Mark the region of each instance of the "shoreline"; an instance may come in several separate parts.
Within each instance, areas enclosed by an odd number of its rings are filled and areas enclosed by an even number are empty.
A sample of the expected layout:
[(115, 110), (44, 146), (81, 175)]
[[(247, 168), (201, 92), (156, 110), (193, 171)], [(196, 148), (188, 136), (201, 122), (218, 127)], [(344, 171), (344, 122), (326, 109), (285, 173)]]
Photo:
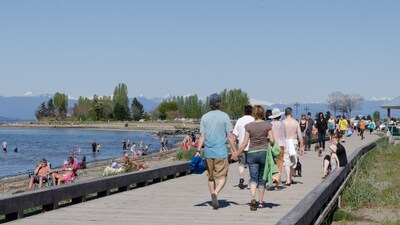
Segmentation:
[[(115, 122), (83, 123), (77, 124), (73, 123), (65, 124), (59, 124), (28, 122), (16, 122), (14, 123), (1, 124), (0, 128), (23, 128), (46, 129), (72, 129), (95, 130), (129, 131), (137, 131), (152, 132), (156, 135), (159, 131), (176, 131), (180, 129), (187, 130), (199, 128), (199, 124), (192, 123), (172, 122), (128, 122), (128, 126), (126, 128), (124, 122)], [(29, 173), (24, 173), (17, 175), (12, 175), (0, 178), (0, 195), (1, 197), (27, 191), (29, 179), (28, 177)], [(150, 163), (150, 168), (154, 168), (171, 165), (180, 161), (176, 160), (176, 155), (179, 150), (179, 146), (175, 145), (173, 148), (166, 152), (155, 152), (136, 160), (141, 163)], [(101, 177), (106, 166), (111, 165), (111, 161), (116, 158), (110, 158), (87, 163), (87, 169), (81, 170), (77, 173), (79, 174), (77, 182), (84, 180), (88, 180)], [(122, 159), (117, 158), (117, 162)], [(180, 134), (175, 135), (180, 137)]]
[[(19, 193), (30, 191), (28, 188), (29, 178), (29, 173), (17, 175), (0, 178), (0, 197), (3, 197)], [(175, 148), (165, 152), (159, 152), (144, 156), (136, 161), (142, 164), (147, 162), (150, 166), (150, 169), (173, 165), (183, 161), (176, 160), (176, 155), (179, 150)], [(111, 158), (87, 163), (87, 169), (79, 169), (77, 173), (78, 177), (75, 182), (85, 181), (101, 177), (103, 177), (103, 172), (106, 167), (111, 165), (113, 159), (116, 158)], [(122, 162), (122, 158), (117, 158), (117, 162), (120, 163)], [(34, 188), (31, 190), (35, 190), (38, 188)], [(56, 167), (51, 169), (57, 169)], [(41, 188), (47, 188), (46, 186)]]
[(0, 128), (32, 128), (63, 129), (74, 129), (97, 130), (102, 130), (125, 131), (141, 131), (152, 132), (156, 133), (162, 131), (166, 131), (175, 132), (181, 130), (191, 130), (200, 128), (198, 123), (169, 122), (106, 122), (87, 122), (89, 123), (71, 122), (67, 123), (65, 122), (55, 123), (33, 122), (27, 122), (23, 121), (19, 122), (1, 124)]

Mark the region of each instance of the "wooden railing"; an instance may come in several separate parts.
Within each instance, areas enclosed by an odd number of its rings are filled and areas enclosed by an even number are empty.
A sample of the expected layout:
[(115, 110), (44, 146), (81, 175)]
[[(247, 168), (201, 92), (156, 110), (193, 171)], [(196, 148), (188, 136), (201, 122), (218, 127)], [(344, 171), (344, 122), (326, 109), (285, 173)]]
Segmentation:
[(87, 196), (103, 197), (108, 195), (112, 192), (120, 192), (128, 190), (132, 188), (141, 187), (154, 183), (157, 183), (168, 179), (172, 179), (176, 177), (184, 176), (191, 173), (191, 170), (188, 162), (183, 162), (180, 164), (159, 168), (133, 172), (106, 177), (103, 177), (91, 180), (66, 184), (59, 186), (54, 186), (47, 188), (17, 194), (0, 198), (0, 215), (4, 215), (6, 221), (23, 218), (25, 214), (24, 211), (37, 207), (41, 207), (43, 211), (47, 211), (57, 209), (62, 201), (71, 201), (71, 203), (78, 203), (86, 201)]

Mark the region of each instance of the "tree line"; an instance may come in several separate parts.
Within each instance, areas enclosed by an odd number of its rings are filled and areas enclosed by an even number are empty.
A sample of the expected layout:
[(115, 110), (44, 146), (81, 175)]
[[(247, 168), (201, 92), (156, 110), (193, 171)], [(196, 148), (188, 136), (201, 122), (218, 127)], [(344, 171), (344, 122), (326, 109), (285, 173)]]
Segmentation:
[[(175, 96), (162, 102), (151, 112), (144, 112), (143, 104), (135, 97), (129, 105), (128, 88), (124, 83), (120, 83), (115, 87), (113, 96), (100, 96), (94, 95), (92, 99), (80, 96), (77, 103), (75, 103), (73, 107), (68, 110), (68, 95), (57, 92), (54, 96), (54, 102), (52, 98), (47, 102), (42, 102), (34, 114), (38, 120), (47, 120), (51, 119), (60, 120), (64, 120), (69, 116), (71, 120), (88, 121), (110, 121), (108, 120), (122, 121), (135, 120), (133, 121), (146, 120), (173, 120), (179, 118), (191, 119), (196, 120), (200, 119), (203, 114), (210, 110), (209, 105), (209, 97), (204, 101), (200, 100), (197, 95), (183, 96)], [(226, 112), (233, 119), (237, 119), (244, 115), (243, 108), (246, 104), (250, 104), (249, 98), (246, 92), (239, 89), (228, 90), (226, 89), (219, 93), (222, 98), (222, 110)]]
[[(68, 95), (57, 92), (54, 96), (54, 100), (51, 99), (47, 102), (42, 102), (34, 114), (38, 120), (52, 119), (63, 120), (70, 116), (72, 120), (89, 121), (107, 121), (111, 120), (118, 121), (125, 121), (132, 120), (137, 121), (142, 120), (173, 120), (179, 118), (198, 120), (204, 114), (210, 110), (209, 105), (209, 97), (204, 101), (198, 98), (196, 94), (188, 96), (175, 96), (162, 102), (151, 112), (144, 112), (143, 105), (136, 97), (129, 104), (128, 89), (124, 83), (120, 83), (115, 87), (113, 96), (100, 96), (94, 95), (92, 99), (85, 97), (79, 97), (78, 101), (72, 108), (68, 109)], [(335, 119), (338, 112), (350, 118), (353, 111), (361, 108), (361, 104), (364, 99), (360, 95), (352, 94), (343, 94), (339, 90), (328, 95), (326, 104), (328, 108), (333, 111)], [(240, 89), (235, 89), (229, 90), (225, 89), (219, 93), (222, 98), (222, 105), (221, 110), (227, 113), (234, 121), (244, 115), (243, 109), (245, 105), (250, 104), (248, 94)], [(379, 119), (379, 112), (375, 111), (373, 117), (375, 119)], [(328, 110), (327, 117), (331, 114)]]

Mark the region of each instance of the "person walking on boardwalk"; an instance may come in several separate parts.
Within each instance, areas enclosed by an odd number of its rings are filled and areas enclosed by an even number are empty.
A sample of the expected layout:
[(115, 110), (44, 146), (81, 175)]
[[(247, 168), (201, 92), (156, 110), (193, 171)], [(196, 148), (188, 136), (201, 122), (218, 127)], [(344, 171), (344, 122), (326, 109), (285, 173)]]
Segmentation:
[[(275, 142), (278, 144), (281, 149), (281, 153), (276, 159), (277, 166), (279, 172), (275, 175), (273, 179), (273, 183), (275, 183), (275, 189), (278, 190), (278, 187), (281, 182), (281, 176), (284, 159), (285, 139), (284, 131), (282, 123), (280, 120), (282, 114), (283, 116), (284, 112), (280, 112), (280, 110), (276, 108), (275, 107), (272, 111), (272, 115), (268, 117), (274, 120), (270, 123), (272, 124), (272, 129), (274, 137)], [(305, 117), (304, 113), (302, 117), (305, 121)], [(307, 121), (306, 124), (307, 126)]]
[[(245, 130), (245, 125), (254, 121), (254, 116), (253, 118), (252, 113), (253, 107), (250, 105), (246, 105), (244, 108), (244, 116), (238, 119), (236, 123), (232, 132), (235, 137), (234, 139), (233, 139), (228, 140), (234, 142), (229, 144), (234, 145), (235, 145), (237, 138), (239, 141), (239, 146), (242, 144), (245, 136), (246, 131)], [(239, 178), (239, 183), (238, 187), (241, 189), (244, 189), (244, 172), (246, 167), (247, 169), (247, 153), (249, 145), (249, 143), (245, 148), (243, 152), (238, 156), (238, 167), (240, 179)]]
[(287, 177), (286, 181), (285, 186), (290, 186), (293, 182), (292, 178), (294, 170), (297, 164), (297, 154), (296, 150), (298, 146), (298, 139), (300, 142), (300, 154), (303, 155), (304, 153), (304, 145), (303, 140), (301, 137), (301, 132), (299, 123), (294, 119), (292, 117), (292, 109), (288, 106), (285, 111), (286, 118), (282, 122), (284, 127), (285, 141), (284, 164)]
[(319, 112), (317, 121), (316, 122), (315, 127), (317, 128), (318, 134), (318, 138), (319, 146), (322, 147), (323, 150), (325, 150), (325, 142), (326, 134), (328, 129), (328, 125), (327, 121), (324, 117), (323, 113), (321, 112)]
[[(217, 197), (225, 185), (228, 173), (229, 165), (227, 157), (227, 149), (226, 144), (227, 138), (231, 139), (233, 134), (231, 133), (232, 129), (232, 125), (229, 117), (227, 113), (221, 111), (221, 96), (217, 94), (212, 94), (209, 99), (211, 111), (208, 112), (202, 116), (200, 123), (200, 136), (196, 156), (200, 156), (201, 148), (205, 143), (204, 154), (208, 176), (208, 185), (211, 196), (213, 209), (218, 209), (219, 205)], [(231, 145), (233, 151), (236, 151), (236, 147)]]
[(309, 152), (311, 148), (311, 141), (312, 135), (313, 131), (312, 133), (315, 124), (314, 119), (313, 120), (311, 112), (309, 112), (307, 113), (308, 117), (307, 121), (306, 137), (307, 149)]
[(332, 136), (334, 135), (335, 129), (335, 120), (334, 120), (332, 115), (330, 115), (328, 121), (327, 120), (328, 125), (328, 129), (330, 140), (331, 142), (332, 140)]
[(348, 127), (348, 123), (345, 117), (344, 116), (340, 116), (339, 122), (338, 124), (340, 133), (342, 138), (342, 142), (345, 142), (344, 137), (346, 133), (346, 131)]
[[(253, 107), (253, 116), (256, 120), (244, 126), (246, 131), (244, 139), (238, 150), (232, 154), (232, 159), (236, 160), (246, 147), (250, 143), (248, 151), (248, 163), (250, 175), (250, 192), (251, 196), (250, 211), (256, 211), (257, 207), (262, 208), (264, 205), (263, 200), (265, 189), (266, 182), (263, 178), (263, 175), (266, 161), (267, 151), (267, 146), (269, 142), (274, 143), (274, 137), (272, 129), (272, 124), (264, 121), (264, 108), (258, 104)], [(258, 190), (258, 207), (255, 197), (257, 188)]]
[(364, 135), (366, 124), (364, 120), (365, 119), (361, 119), (360, 123), (359, 121), (360, 132), (361, 140), (365, 139), (364, 138)]

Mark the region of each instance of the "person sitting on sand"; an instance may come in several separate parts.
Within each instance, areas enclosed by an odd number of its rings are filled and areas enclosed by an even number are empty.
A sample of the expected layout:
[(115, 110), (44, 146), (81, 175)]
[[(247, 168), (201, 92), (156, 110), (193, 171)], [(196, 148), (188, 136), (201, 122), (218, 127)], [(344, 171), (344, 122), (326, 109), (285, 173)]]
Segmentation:
[(128, 169), (133, 168), (137, 168), (135, 169), (141, 170), (146, 169), (150, 167), (148, 163), (144, 164), (141, 164), (131, 159), (127, 153), (125, 153), (122, 159), (124, 163), (123, 164), (124, 167)]
[(105, 176), (114, 175), (122, 172), (123, 170), (122, 166), (117, 163), (116, 159), (112, 159), (112, 163), (111, 166), (107, 166), (104, 170), (102, 175)]
[(55, 185), (60, 185), (61, 183), (65, 183), (72, 180), (75, 175), (75, 173), (76, 167), (74, 162), (74, 158), (70, 156), (62, 169), (56, 170), (53, 172), (63, 172), (62, 174), (56, 173), (52, 173), (52, 179)]
[(44, 157), (39, 164), (37, 164), (33, 175), (30, 176), (30, 181), (28, 187), (30, 189), (32, 189), (34, 183), (38, 183), (38, 188), (41, 188), (43, 183), (48, 181), (48, 180), (47, 176), (52, 172), (47, 163), (47, 161)]

